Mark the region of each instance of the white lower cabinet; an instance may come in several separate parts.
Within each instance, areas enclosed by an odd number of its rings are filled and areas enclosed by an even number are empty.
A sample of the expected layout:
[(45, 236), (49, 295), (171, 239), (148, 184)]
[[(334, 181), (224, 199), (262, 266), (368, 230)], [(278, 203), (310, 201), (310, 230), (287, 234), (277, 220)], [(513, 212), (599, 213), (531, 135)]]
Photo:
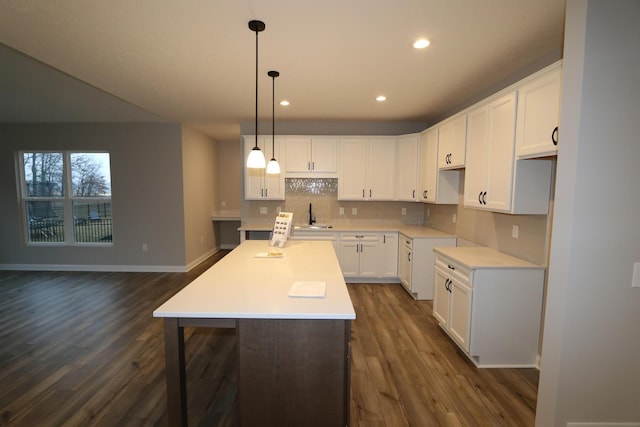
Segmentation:
[(380, 277), (385, 278), (398, 278), (398, 232), (386, 232), (380, 234), (381, 239), (380, 244), (380, 249), (379, 253), (380, 257), (379, 263), (380, 267)]
[(433, 248), (442, 246), (445, 247), (456, 246), (456, 237), (436, 238), (412, 238), (400, 233), (398, 243), (398, 276), (402, 285), (409, 293), (414, 298), (418, 300), (433, 300), (434, 290), (433, 274), (434, 270), (434, 255)]
[(339, 259), (344, 278), (354, 277), (373, 278), (378, 278), (380, 274), (379, 263), (380, 252), (379, 237), (379, 233), (342, 233), (340, 240), (340, 255)]
[(296, 230), (294, 229), (291, 234), (291, 240), (324, 240), (331, 241), (334, 247), (335, 252), (339, 260), (340, 258), (339, 236), (336, 232), (320, 230), (315, 230), (311, 231), (307, 230)]
[(449, 248), (438, 248), (435, 254), (435, 292), (433, 306), (433, 315), (452, 339), (477, 367), (537, 367), (538, 349), (541, 320), (544, 277), (544, 269), (486, 248), (455, 248), (444, 255)]

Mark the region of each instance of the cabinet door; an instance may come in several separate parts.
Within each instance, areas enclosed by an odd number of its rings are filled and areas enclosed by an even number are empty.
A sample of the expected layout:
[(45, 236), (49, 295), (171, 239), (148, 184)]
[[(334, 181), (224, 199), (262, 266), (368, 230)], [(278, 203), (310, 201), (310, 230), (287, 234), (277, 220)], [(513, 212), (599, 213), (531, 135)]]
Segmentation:
[(337, 173), (337, 139), (334, 137), (311, 137), (311, 171), (318, 173)]
[(493, 211), (509, 212), (511, 208), (514, 170), (514, 152), (516, 117), (516, 93), (513, 92), (494, 101), (489, 104), (489, 149), (487, 155), (486, 174), (487, 180), (485, 184), (486, 197), (483, 197), (483, 206)]
[(465, 167), (465, 158), (466, 134), (467, 118), (466, 114), (462, 114), (440, 125), (439, 128), (439, 136), (438, 167), (441, 169), (448, 169)]
[(422, 201), (435, 201), (436, 189), (436, 179), (438, 171), (437, 159), (438, 139), (438, 129), (435, 128), (421, 134), (420, 141), (420, 183), (418, 198)]
[(451, 300), (450, 309), (450, 316), (449, 331), (451, 336), (468, 352), (469, 350), (469, 342), (471, 321), (472, 299), (472, 288), (461, 282), (453, 278), (449, 286), (451, 290), (450, 295)]
[(394, 195), (395, 185), (394, 181), (395, 177), (395, 165), (396, 143), (395, 138), (382, 138), (370, 140), (369, 159), (367, 173), (367, 179), (368, 185), (365, 189), (365, 196), (372, 200), (394, 200)]
[(557, 64), (550, 69), (529, 82), (522, 85), (518, 90), (518, 112), (516, 138), (516, 153), (519, 158), (529, 158), (553, 155), (557, 153), (559, 115), (561, 100), (561, 88), (562, 70), (560, 64)]
[[(245, 182), (245, 200), (249, 200), (264, 199), (264, 181), (265, 169), (254, 169), (245, 167), (244, 166), (245, 176), (244, 175)], [(255, 145), (255, 137), (251, 136), (244, 136), (244, 153), (243, 162), (245, 162), (249, 154)], [(258, 138), (258, 146), (264, 151), (264, 138)]]
[(310, 169), (310, 152), (311, 142), (310, 138), (304, 137), (287, 137), (284, 141), (284, 148), (286, 160), (286, 173), (307, 173)]
[(376, 278), (380, 276), (379, 257), (380, 247), (378, 242), (364, 241), (360, 243), (359, 277), (369, 277)]
[[(282, 173), (277, 175), (270, 175), (265, 173), (265, 169), (254, 169), (244, 167), (245, 189), (245, 200), (262, 200), (266, 199), (277, 200), (284, 200), (284, 176)], [(265, 138), (258, 137), (258, 145), (269, 160), (272, 155), (271, 149), (272, 143)], [(244, 146), (245, 160), (248, 155), (255, 145), (255, 136), (246, 136), (244, 139)], [(280, 158), (280, 143), (277, 139), (273, 145), (273, 154), (277, 160)]]
[(350, 241), (340, 242), (340, 264), (342, 271), (343, 277), (358, 277), (359, 275), (360, 242)]
[(397, 138), (397, 143), (396, 150), (397, 155), (395, 167), (396, 173), (396, 181), (395, 196), (396, 200), (413, 201), (417, 201), (417, 187), (419, 151), (418, 143), (419, 139), (419, 135), (405, 135)]
[(464, 206), (473, 207), (482, 207), (482, 194), (485, 190), (486, 176), (486, 169), (489, 138), (488, 113), (488, 107), (485, 105), (468, 112), (468, 117), (466, 155), (466, 163), (464, 185)]
[(343, 200), (365, 200), (367, 148), (368, 144), (367, 139), (359, 138), (344, 138), (340, 144), (340, 170), (338, 182), (338, 199)]
[(449, 283), (448, 275), (440, 269), (436, 267), (435, 274), (433, 310), (433, 315), (443, 327), (447, 328), (449, 323), (450, 304)]
[(380, 243), (380, 259), (379, 263), (380, 267), (380, 277), (391, 277), (395, 278), (398, 277), (398, 233), (382, 233), (382, 239)]

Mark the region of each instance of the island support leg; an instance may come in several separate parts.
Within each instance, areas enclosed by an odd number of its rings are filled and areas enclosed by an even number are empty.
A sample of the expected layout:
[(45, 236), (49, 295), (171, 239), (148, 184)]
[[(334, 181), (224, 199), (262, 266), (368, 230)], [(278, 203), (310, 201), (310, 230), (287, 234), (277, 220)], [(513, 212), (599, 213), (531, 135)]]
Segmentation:
[(179, 319), (175, 318), (164, 318), (165, 357), (167, 393), (167, 402), (168, 424), (171, 427), (187, 427), (187, 407), (186, 384), (185, 359), (184, 348), (184, 333), (183, 328), (179, 324)]

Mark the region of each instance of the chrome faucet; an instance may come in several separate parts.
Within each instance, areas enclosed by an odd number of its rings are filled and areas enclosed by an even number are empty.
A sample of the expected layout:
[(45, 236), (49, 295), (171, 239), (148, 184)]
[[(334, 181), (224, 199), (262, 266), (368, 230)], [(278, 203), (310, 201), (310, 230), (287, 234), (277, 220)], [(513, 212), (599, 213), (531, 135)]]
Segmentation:
[(315, 217), (313, 216), (312, 209), (312, 203), (310, 203), (309, 206), (309, 225), (313, 225), (316, 221)]

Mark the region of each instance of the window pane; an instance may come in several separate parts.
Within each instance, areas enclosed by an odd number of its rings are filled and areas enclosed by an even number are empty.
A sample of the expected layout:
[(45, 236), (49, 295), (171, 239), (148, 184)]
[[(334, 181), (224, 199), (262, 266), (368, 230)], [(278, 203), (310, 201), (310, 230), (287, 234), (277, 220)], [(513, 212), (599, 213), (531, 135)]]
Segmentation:
[(63, 158), (62, 153), (42, 152), (29, 152), (23, 154), (24, 175), (24, 180), (26, 195), (30, 197), (59, 197), (64, 195), (63, 178)]
[(73, 201), (74, 225), (75, 242), (108, 243), (112, 243), (112, 226), (111, 205), (110, 201), (91, 202), (83, 201)]
[(26, 201), (26, 210), (28, 214), (27, 223), (28, 228), (27, 237), (29, 242), (64, 242), (64, 202), (42, 201)]
[(71, 174), (73, 189), (73, 197), (99, 197), (110, 196), (111, 193), (109, 153), (71, 153)]

